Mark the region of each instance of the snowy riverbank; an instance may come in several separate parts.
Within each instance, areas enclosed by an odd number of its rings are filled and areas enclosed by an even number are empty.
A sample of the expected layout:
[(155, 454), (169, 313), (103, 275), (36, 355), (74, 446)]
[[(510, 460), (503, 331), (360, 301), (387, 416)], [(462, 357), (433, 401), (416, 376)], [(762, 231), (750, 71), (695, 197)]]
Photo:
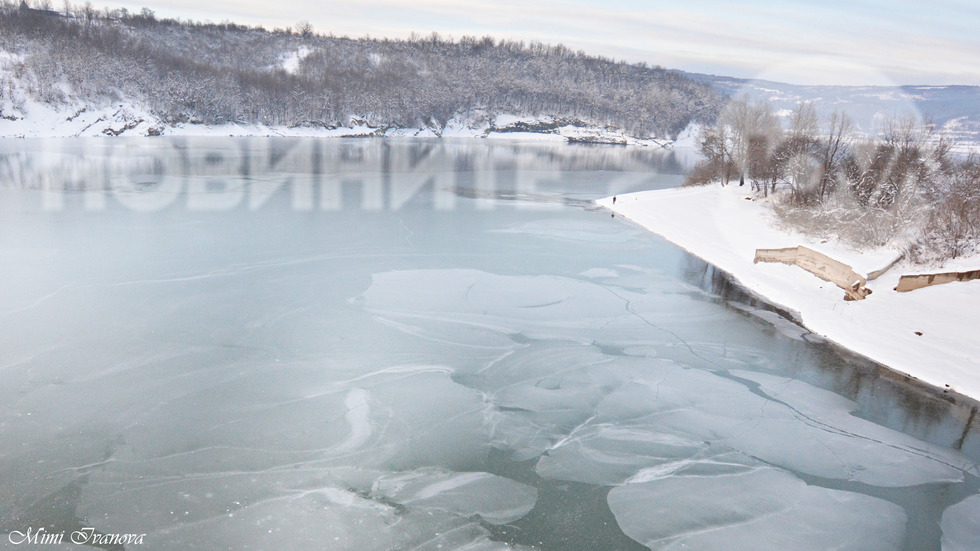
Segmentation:
[[(980, 399), (980, 339), (976, 338), (975, 322), (980, 311), (980, 281), (939, 285), (905, 293), (893, 291), (901, 274), (933, 271), (900, 264), (867, 285), (874, 293), (864, 301), (844, 302), (842, 289), (814, 276), (798, 267), (780, 264), (753, 264), (756, 248), (778, 248), (804, 245), (852, 266), (861, 275), (886, 267), (898, 254), (894, 250), (856, 251), (839, 243), (823, 242), (777, 228), (775, 216), (765, 200), (750, 197), (746, 189), (734, 185), (697, 187), (642, 192), (599, 200), (599, 204), (658, 234), (730, 274), (745, 288), (796, 314), (808, 329), (868, 358), (941, 389), (948, 388), (975, 399)], [(943, 266), (937, 272), (980, 268), (980, 256)]]
[(120, 136), (176, 136), (345, 138), (354, 137), (433, 137), (472, 138), (527, 141), (546, 141), (670, 147), (671, 140), (650, 138), (642, 139), (630, 136), (618, 129), (590, 126), (582, 121), (562, 119), (548, 116), (536, 117), (523, 117), (503, 114), (490, 117), (484, 113), (470, 113), (465, 117), (452, 119), (443, 126), (431, 126), (415, 128), (372, 126), (359, 117), (352, 117), (346, 125), (332, 126), (317, 124), (292, 126), (233, 123), (214, 125), (191, 123), (168, 124), (136, 102), (128, 102), (99, 106), (80, 104), (56, 107), (48, 104), (27, 101), (17, 110), (0, 103), (0, 138), (54, 138)]

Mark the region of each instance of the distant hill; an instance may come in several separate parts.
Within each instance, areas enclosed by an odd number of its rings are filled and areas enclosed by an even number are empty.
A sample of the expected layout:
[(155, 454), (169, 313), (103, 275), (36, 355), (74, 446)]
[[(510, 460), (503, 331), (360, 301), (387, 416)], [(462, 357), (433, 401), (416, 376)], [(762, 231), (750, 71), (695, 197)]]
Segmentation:
[(915, 114), (933, 122), (950, 137), (958, 141), (961, 148), (980, 147), (980, 86), (837, 86), (795, 85), (762, 80), (752, 80), (710, 75), (682, 73), (692, 79), (714, 86), (723, 95), (731, 97), (747, 94), (752, 97), (769, 99), (776, 111), (786, 113), (802, 101), (812, 101), (820, 114), (826, 115), (836, 109), (847, 112), (861, 131), (867, 134), (874, 133), (879, 122), (894, 115)]
[(68, 5), (61, 11), (32, 9), (25, 4), (5, 1), (0, 2), (0, 136), (195, 133), (206, 124), (223, 133), (229, 125), (291, 130), (289, 135), (376, 135), (485, 136), (503, 132), (549, 134), (571, 141), (630, 143), (632, 138), (672, 140), (692, 122), (713, 123), (725, 96), (747, 94), (770, 100), (777, 112), (788, 113), (801, 101), (813, 101), (822, 115), (839, 108), (848, 112), (861, 132), (872, 134), (881, 120), (911, 112), (931, 120), (964, 148), (980, 146), (980, 86), (912, 86), (890, 87), (807, 86), (697, 74), (611, 60), (558, 46), (469, 37), (454, 41), (433, 35), (405, 40), (363, 39), (317, 35), (307, 25), (273, 31), (228, 23), (217, 24), (159, 19), (148, 9), (139, 13)]
[[(31, 9), (25, 4), (3, 2), (0, 7), (0, 119), (29, 123), (42, 112), (46, 124), (58, 125), (83, 119), (85, 129), (102, 128), (105, 133), (158, 133), (177, 125), (255, 124), (326, 129), (350, 126), (380, 129), (426, 129), (436, 136), (449, 126), (489, 127), (500, 114), (532, 122), (516, 130), (553, 133), (560, 126), (612, 129), (636, 138), (673, 138), (692, 121), (713, 121), (722, 100), (711, 86), (660, 67), (611, 61), (558, 46), (468, 37), (453, 42), (434, 35), (406, 40), (354, 39), (317, 35), (308, 26), (272, 31), (233, 24), (208, 24), (159, 19), (149, 10), (136, 13), (68, 5), (61, 11)], [(111, 118), (113, 125), (98, 126)]]

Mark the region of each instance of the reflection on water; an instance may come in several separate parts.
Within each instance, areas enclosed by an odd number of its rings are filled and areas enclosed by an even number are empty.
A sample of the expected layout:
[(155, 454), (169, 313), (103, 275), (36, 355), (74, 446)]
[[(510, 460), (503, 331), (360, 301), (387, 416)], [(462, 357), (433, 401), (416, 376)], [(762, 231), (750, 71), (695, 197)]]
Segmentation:
[(722, 275), (654, 236), (588, 206), (595, 196), (676, 184), (685, 169), (675, 154), (634, 148), (387, 140), (159, 140), (5, 142), (0, 153), (0, 371), (0, 527), (11, 544), (28, 532), (146, 535), (139, 548), (520, 549), (940, 549), (940, 541), (973, 542), (969, 510), (976, 502), (979, 451), (970, 403), (917, 389), (822, 341), (738, 290)]
[[(277, 193), (288, 193), (296, 210), (336, 210), (344, 207), (368, 210), (398, 210), (424, 185), (434, 185), (434, 206), (443, 210), (455, 206), (455, 190), (471, 197), (487, 199), (476, 207), (493, 208), (492, 199), (517, 196), (570, 200), (584, 192), (588, 197), (679, 185), (694, 159), (688, 154), (654, 149), (544, 143), (537, 144), (485, 143), (474, 149), (470, 140), (362, 140), (175, 138), (155, 140), (26, 140), (0, 151), (0, 187), (8, 189), (36, 189), (49, 191), (45, 207), (55, 210), (65, 207), (65, 193), (82, 193), (85, 208), (104, 209), (107, 191), (129, 209), (156, 211), (182, 203), (191, 210), (221, 211), (239, 208), (259, 209)], [(138, 192), (154, 191), (151, 197)]]

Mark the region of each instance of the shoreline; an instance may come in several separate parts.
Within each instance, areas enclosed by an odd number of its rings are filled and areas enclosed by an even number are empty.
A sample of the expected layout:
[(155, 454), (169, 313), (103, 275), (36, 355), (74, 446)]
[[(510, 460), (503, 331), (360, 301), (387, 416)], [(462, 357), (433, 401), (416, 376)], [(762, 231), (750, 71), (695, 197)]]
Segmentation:
[[(779, 228), (767, 201), (742, 191), (737, 185), (678, 188), (633, 193), (599, 200), (595, 203), (666, 239), (724, 273), (743, 290), (784, 313), (811, 332), (860, 357), (865, 358), (912, 384), (933, 390), (939, 398), (955, 402), (958, 395), (975, 405), (980, 401), (980, 343), (973, 336), (972, 322), (980, 310), (980, 281), (940, 285), (907, 293), (893, 291), (901, 274), (918, 270), (902, 263), (867, 285), (875, 292), (864, 301), (844, 302), (842, 289), (794, 266), (779, 264), (753, 264), (756, 248), (808, 246), (852, 266), (858, 273), (867, 274), (891, 264), (897, 252), (891, 249), (857, 251), (839, 243), (816, 239)], [(960, 265), (980, 264), (980, 258), (975, 256)]]
[[(672, 148), (677, 140), (653, 137), (641, 138), (629, 135), (622, 129), (590, 125), (582, 121), (552, 116), (517, 116), (506, 114), (480, 117), (473, 113), (458, 115), (445, 124), (414, 127), (386, 126), (372, 126), (362, 117), (353, 116), (346, 124), (327, 124), (312, 122), (293, 126), (240, 123), (207, 124), (195, 122), (169, 123), (135, 103), (127, 102), (101, 106), (79, 105), (54, 107), (46, 104), (32, 102), (21, 116), (7, 116), (0, 128), (0, 139), (104, 137), (271, 137), (314, 138), (471, 138), (506, 141), (533, 141)], [(688, 130), (688, 140), (693, 131)]]
[[(686, 250), (691, 255), (714, 271), (715, 277), (734, 289), (719, 293), (712, 282), (712, 291), (723, 297), (729, 306), (772, 325), (774, 331), (786, 334), (785, 329), (781, 328), (779, 320), (774, 320), (766, 314), (771, 314), (806, 332), (800, 339), (816, 346), (822, 347), (840, 363), (833, 366), (834, 381), (846, 381), (843, 388), (825, 387), (859, 403), (866, 397), (878, 398), (883, 395), (894, 404), (897, 396), (915, 396), (914, 400), (935, 402), (963, 425), (962, 431), (957, 441), (961, 443), (978, 426), (976, 417), (980, 409), (980, 400), (946, 388), (939, 388), (927, 382), (899, 371), (863, 354), (847, 348), (834, 341), (811, 332), (801, 320), (798, 312), (792, 311), (745, 287), (736, 277)], [(931, 440), (922, 434), (918, 436), (934, 443), (949, 444), (940, 440)], [(898, 398), (898, 402), (905, 403), (903, 398)], [(810, 384), (822, 385), (807, 380)]]

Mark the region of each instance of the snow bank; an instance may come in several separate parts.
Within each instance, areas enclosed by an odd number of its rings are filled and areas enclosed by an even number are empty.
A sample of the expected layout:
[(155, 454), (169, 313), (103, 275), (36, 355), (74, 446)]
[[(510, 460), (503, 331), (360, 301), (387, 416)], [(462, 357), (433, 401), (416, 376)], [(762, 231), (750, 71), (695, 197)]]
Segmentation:
[(128, 135), (156, 135), (162, 132), (163, 126), (159, 119), (147, 111), (130, 103), (118, 103), (102, 106), (62, 106), (58, 107), (28, 100), (18, 110), (10, 110), (15, 114), (5, 114), (4, 120), (0, 123), (0, 138), (35, 138), (86, 137)]
[(637, 139), (615, 129), (567, 124), (560, 127), (552, 117), (533, 118), (502, 115), (488, 121), (478, 113), (458, 114), (444, 126), (400, 127), (371, 126), (359, 117), (352, 117), (348, 124), (341, 126), (318, 125), (296, 126), (230, 123), (214, 125), (191, 123), (169, 125), (135, 101), (125, 100), (102, 106), (83, 104), (53, 105), (22, 99), (16, 107), (10, 100), (0, 104), (0, 138), (49, 138), (115, 136), (158, 136), (269, 137), (422, 137), (480, 138), (500, 140), (576, 142), (666, 147), (670, 147), (670, 141), (657, 139)]
[[(797, 313), (801, 322), (810, 330), (893, 369), (940, 388), (947, 388), (980, 400), (980, 339), (976, 339), (976, 312), (980, 311), (980, 281), (935, 286), (906, 294), (893, 291), (901, 274), (916, 271), (946, 271), (899, 265), (867, 285), (874, 293), (864, 301), (844, 302), (842, 290), (794, 266), (753, 263), (755, 249), (806, 246), (848, 264), (863, 275), (887, 266), (898, 253), (888, 249), (858, 251), (837, 242), (820, 241), (778, 228), (768, 201), (752, 197), (745, 188), (732, 185), (726, 187), (712, 186), (642, 192), (599, 200), (600, 204), (658, 234), (732, 275), (742, 286), (784, 308)], [(957, 267), (980, 268), (980, 256), (957, 262)]]
[(494, 116), (493, 122), (484, 133), (484, 137), (498, 139), (519, 140), (566, 141), (576, 143), (592, 143), (622, 145), (635, 145), (669, 147), (671, 142), (665, 139), (648, 138), (644, 139), (633, 137), (617, 129), (591, 126), (579, 120), (562, 119), (551, 116), (516, 116), (508, 114)]

